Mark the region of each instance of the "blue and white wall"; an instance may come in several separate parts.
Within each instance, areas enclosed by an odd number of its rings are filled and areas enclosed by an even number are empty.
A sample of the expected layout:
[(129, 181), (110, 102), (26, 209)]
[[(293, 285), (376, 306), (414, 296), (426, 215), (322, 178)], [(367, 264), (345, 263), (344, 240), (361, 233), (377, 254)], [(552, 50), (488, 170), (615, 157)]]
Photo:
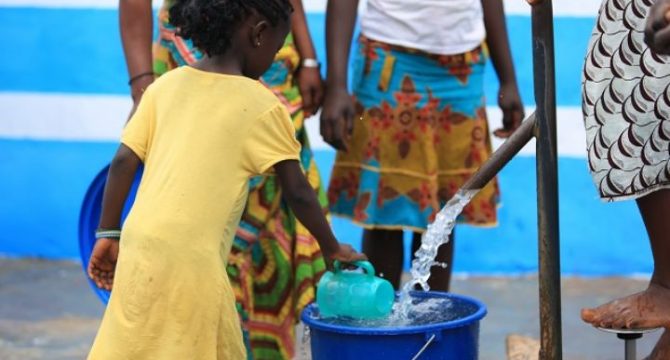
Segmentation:
[[(0, 28), (3, 38), (0, 60), (0, 253), (9, 256), (33, 256), (49, 258), (78, 258), (77, 227), (81, 202), (92, 179), (111, 159), (119, 133), (130, 107), (125, 67), (118, 33), (117, 0), (0, 0)], [(563, 270), (565, 274), (592, 275), (649, 273), (652, 269), (651, 258), (641, 220), (633, 202), (604, 204), (597, 199), (585, 162), (585, 143), (579, 108), (581, 63), (600, 0), (554, 0), (557, 65), (557, 90), (559, 129), (561, 224)], [(531, 144), (500, 173), (504, 205), (500, 211), (500, 227), (492, 229), (461, 227), (457, 229), (456, 271), (483, 274), (515, 274), (535, 271), (537, 261), (535, 159)], [(510, 36), (522, 94), (529, 114), (534, 106), (529, 8), (524, 0), (505, 0)], [(325, 59), (324, 22), (325, 0), (307, 0), (309, 25), (321, 59)], [(308, 123), (324, 178), (328, 178), (334, 154), (320, 139), (316, 118)], [(336, 219), (334, 225), (339, 237), (358, 246), (361, 231), (344, 221)], [(489, 70), (488, 99), (495, 99), (496, 78)], [(493, 123), (500, 123), (495, 103), (491, 102), (490, 113)]]

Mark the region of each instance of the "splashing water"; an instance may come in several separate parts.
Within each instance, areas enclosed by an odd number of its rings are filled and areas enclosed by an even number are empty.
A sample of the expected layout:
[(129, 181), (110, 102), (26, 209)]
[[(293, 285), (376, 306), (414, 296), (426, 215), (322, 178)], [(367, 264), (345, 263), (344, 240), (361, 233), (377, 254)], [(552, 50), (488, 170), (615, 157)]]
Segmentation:
[(397, 313), (404, 318), (409, 318), (412, 303), (412, 299), (408, 292), (413, 291), (417, 285), (425, 291), (429, 291), (428, 279), (430, 275), (430, 270), (432, 266), (439, 266), (445, 268), (448, 264), (436, 262), (435, 259), (439, 247), (449, 241), (449, 237), (456, 223), (456, 219), (466, 206), (480, 190), (459, 190), (438, 213), (433, 223), (429, 225), (426, 232), (422, 235), (421, 247), (417, 250), (410, 270), (411, 280), (404, 285), (400, 293), (399, 306)]
[(373, 319), (360, 319), (340, 316), (321, 318), (319, 314), (315, 312), (314, 317), (320, 319), (323, 323), (360, 328), (393, 328), (411, 326), (418, 326), (446, 322), (466, 316), (470, 314), (471, 309), (467, 309), (458, 311), (451, 311), (454, 306), (453, 301), (448, 298), (437, 297), (433, 298), (418, 298), (414, 297), (411, 301), (411, 308), (407, 316), (403, 316), (400, 311), (400, 301), (395, 301), (391, 314), (383, 318)]

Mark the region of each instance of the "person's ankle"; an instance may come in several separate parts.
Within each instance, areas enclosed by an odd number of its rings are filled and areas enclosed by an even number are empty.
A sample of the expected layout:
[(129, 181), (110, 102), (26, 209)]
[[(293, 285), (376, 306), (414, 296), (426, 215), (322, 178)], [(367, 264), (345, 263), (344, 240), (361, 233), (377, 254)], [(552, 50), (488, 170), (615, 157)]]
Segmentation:
[(670, 290), (670, 277), (666, 277), (660, 276), (655, 273), (651, 276), (650, 285), (651, 287), (653, 285), (661, 288), (664, 290)]

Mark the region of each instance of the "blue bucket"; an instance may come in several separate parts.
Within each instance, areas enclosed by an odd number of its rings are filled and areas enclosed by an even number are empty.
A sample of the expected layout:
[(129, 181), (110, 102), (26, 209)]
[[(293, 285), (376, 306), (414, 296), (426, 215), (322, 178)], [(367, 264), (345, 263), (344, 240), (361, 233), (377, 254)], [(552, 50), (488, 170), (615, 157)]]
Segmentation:
[[(90, 285), (102, 301), (106, 304), (109, 299), (110, 294), (108, 291), (98, 288), (87, 275), (87, 269), (89, 261), (95, 242), (95, 230), (98, 228), (101, 212), (102, 199), (108, 173), (109, 166), (106, 166), (94, 179), (87, 191), (81, 209), (79, 223), (79, 246), (81, 259), (83, 268)], [(141, 177), (142, 173), (141, 168), (137, 173), (126, 203), (124, 209), (122, 219), (124, 219), (132, 206)]]
[(452, 305), (447, 311), (456, 311), (459, 315), (458, 319), (445, 322), (427, 325), (399, 327), (367, 328), (338, 325), (324, 322), (318, 318), (318, 307), (311, 303), (303, 312), (301, 318), (310, 331), (312, 360), (350, 360), (359, 359), (372, 360), (376, 359), (391, 360), (429, 359), (476, 360), (478, 355), (479, 322), (486, 314), (486, 306), (478, 300), (464, 296), (440, 292), (412, 292), (414, 298), (432, 298), (437, 297), (450, 299)]

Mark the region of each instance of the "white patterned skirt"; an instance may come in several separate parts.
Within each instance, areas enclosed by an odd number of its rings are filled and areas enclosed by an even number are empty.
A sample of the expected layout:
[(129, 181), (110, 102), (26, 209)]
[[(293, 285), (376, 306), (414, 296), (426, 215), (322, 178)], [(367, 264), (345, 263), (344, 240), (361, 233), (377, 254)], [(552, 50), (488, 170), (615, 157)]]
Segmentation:
[(590, 41), (582, 79), (582, 103), (587, 139), (589, 167), (601, 198), (608, 200), (619, 200), (637, 198), (657, 190), (670, 187), (670, 57), (661, 56), (651, 52), (644, 43), (644, 30), (647, 12), (655, 0), (604, 0)]

